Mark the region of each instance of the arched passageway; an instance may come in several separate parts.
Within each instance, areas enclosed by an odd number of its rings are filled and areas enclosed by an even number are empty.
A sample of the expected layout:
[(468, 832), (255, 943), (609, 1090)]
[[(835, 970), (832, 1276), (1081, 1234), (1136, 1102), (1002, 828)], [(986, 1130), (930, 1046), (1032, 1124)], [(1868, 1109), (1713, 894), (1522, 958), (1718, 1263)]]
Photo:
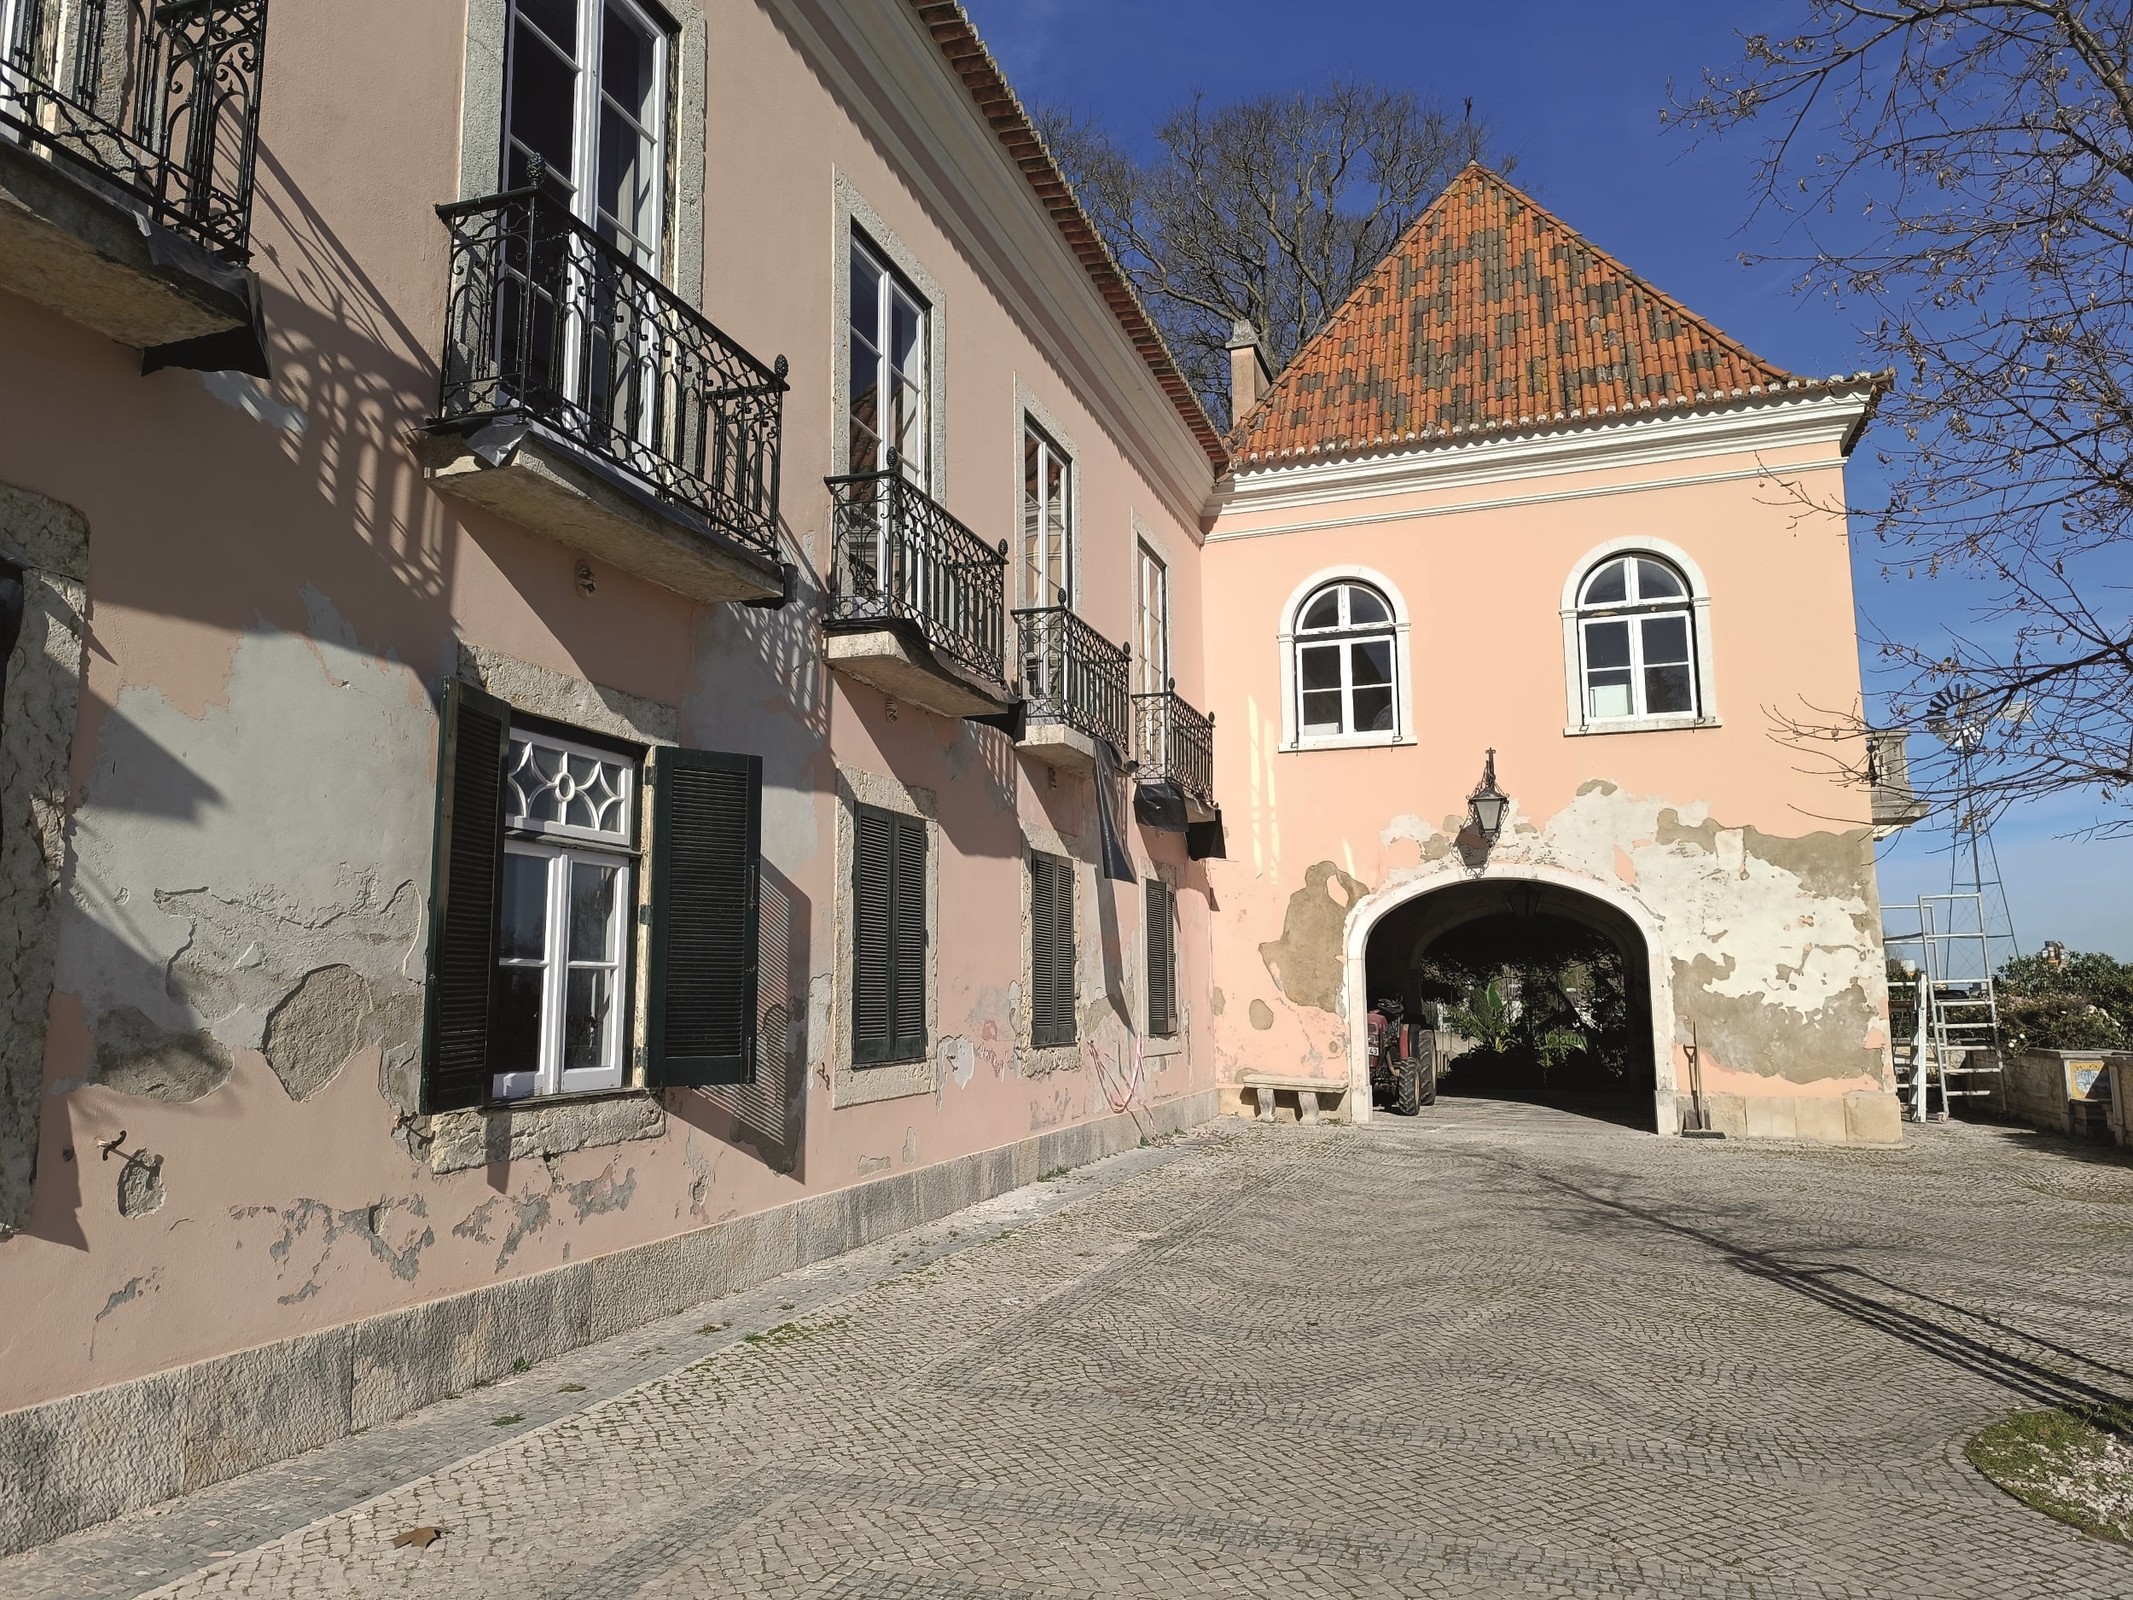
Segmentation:
[(1655, 1031), (1651, 949), (1635, 919), (1605, 899), (1555, 883), (1520, 878), (1457, 881), (1392, 906), (1371, 922), (1362, 956), (1366, 1003), (1397, 1000), (1410, 1021), (1435, 1030), (1443, 1094), (1546, 1102), (1648, 1129), (1654, 1128), (1660, 1042)]

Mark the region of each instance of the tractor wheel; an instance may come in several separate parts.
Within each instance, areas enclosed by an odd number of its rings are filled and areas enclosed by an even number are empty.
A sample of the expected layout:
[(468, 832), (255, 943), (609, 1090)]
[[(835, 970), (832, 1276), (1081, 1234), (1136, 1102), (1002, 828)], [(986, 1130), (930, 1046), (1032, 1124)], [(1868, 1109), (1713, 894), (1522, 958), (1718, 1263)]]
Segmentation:
[(1411, 1116), (1418, 1114), (1421, 1103), (1421, 1062), (1413, 1057), (1399, 1063), (1396, 1069), (1396, 1101), (1394, 1109), (1398, 1115)]
[(1419, 1081), (1417, 1101), (1419, 1106), (1433, 1106), (1438, 1100), (1437, 1075), (1433, 1059), (1417, 1058), (1414, 1064), (1415, 1075)]

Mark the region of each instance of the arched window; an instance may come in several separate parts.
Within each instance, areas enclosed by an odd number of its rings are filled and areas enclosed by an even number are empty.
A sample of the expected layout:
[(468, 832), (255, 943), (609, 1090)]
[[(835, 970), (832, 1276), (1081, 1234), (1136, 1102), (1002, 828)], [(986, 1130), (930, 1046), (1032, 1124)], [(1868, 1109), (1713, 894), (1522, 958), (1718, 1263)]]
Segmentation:
[(1634, 553), (1608, 559), (1590, 571), (1577, 595), (1576, 620), (1584, 722), (1591, 724), (1651, 718), (1698, 717), (1702, 712), (1696, 598), (1686, 577), (1672, 564), (1650, 554)]
[(1355, 581), (1333, 581), (1314, 591), (1297, 610), (1293, 634), (1296, 727), (1302, 740), (1375, 734), (1393, 737), (1399, 732), (1395, 620), (1391, 606), (1376, 589)]

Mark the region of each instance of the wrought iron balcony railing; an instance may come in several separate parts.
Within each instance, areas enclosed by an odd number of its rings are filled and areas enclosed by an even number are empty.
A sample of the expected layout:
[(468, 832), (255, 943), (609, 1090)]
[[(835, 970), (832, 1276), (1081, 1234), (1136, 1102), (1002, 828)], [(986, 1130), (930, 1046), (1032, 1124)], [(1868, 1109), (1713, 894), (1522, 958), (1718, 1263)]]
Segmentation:
[(0, 23), (14, 16), (0, 43), (0, 140), (36, 150), (114, 186), (145, 206), (155, 221), (230, 262), (248, 259), (267, 0), (17, 0), (0, 4)]
[(1128, 653), (1102, 638), (1066, 606), (1016, 610), (1027, 720), (1032, 723), (1061, 722), (1108, 742), (1122, 758), (1128, 753)]
[(1212, 765), (1213, 717), (1198, 712), (1172, 690), (1133, 695), (1138, 775), (1143, 781), (1175, 783), (1184, 794), (1210, 808), (1213, 804)]
[(785, 360), (767, 367), (566, 209), (537, 180), (526, 188), (436, 208), (451, 233), (451, 254), (440, 413), (442, 421), (514, 416), (532, 418), (761, 553), (775, 553)]
[(1003, 688), (1005, 542), (992, 548), (893, 467), (888, 471), (827, 479), (833, 497), (834, 553), (832, 621), (851, 623), (900, 623), (913, 625), (936, 652)]

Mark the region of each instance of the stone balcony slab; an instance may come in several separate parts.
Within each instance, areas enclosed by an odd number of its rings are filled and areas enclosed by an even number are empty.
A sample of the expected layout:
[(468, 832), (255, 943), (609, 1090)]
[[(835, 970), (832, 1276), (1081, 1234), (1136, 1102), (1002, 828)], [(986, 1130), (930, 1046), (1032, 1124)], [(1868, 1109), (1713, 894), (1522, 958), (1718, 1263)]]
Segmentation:
[(786, 595), (786, 578), (780, 563), (714, 528), (691, 510), (665, 499), (535, 423), (497, 424), (465, 436), (447, 425), (417, 436), (416, 447), (427, 480), (439, 493), (493, 511), (558, 542), (701, 603), (777, 603)]

